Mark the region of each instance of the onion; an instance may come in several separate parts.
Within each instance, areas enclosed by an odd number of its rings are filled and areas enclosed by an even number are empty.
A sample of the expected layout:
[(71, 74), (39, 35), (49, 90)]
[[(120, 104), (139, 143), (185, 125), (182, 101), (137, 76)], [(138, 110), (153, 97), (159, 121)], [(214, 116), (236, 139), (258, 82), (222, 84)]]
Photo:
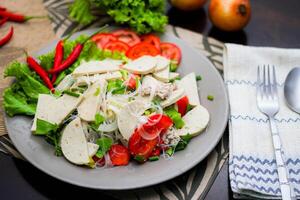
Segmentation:
[(250, 1), (248, 0), (212, 0), (210, 1), (209, 10), (209, 15), (210, 19), (215, 26), (222, 30), (227, 31), (236, 31), (240, 30), (247, 25), (250, 19), (251, 14)]
[(112, 132), (118, 129), (117, 122), (115, 119), (113, 122), (109, 123), (105, 122), (99, 126), (98, 130), (104, 132)]
[(141, 127), (140, 127), (138, 132), (141, 137), (146, 140), (152, 140), (158, 137), (159, 137), (159, 136), (161, 132), (161, 130), (158, 130), (154, 133), (156, 134), (149, 134), (143, 127), (142, 125)]
[(106, 168), (110, 168), (114, 166), (113, 165), (110, 158), (109, 153), (107, 152), (104, 157), (105, 159), (105, 165), (102, 167)]

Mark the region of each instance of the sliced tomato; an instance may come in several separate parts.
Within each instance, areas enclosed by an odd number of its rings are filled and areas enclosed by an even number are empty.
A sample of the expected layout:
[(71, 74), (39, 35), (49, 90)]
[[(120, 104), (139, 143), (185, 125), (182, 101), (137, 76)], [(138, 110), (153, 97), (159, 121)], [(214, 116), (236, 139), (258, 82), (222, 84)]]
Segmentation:
[(160, 54), (160, 50), (158, 49), (154, 46), (148, 43), (144, 42), (141, 42), (133, 46), (126, 52), (126, 56), (132, 59), (135, 59), (145, 55), (155, 56)]
[(181, 52), (180, 48), (176, 45), (172, 43), (164, 42), (162, 43), (160, 43), (161, 55), (171, 60), (174, 60), (178, 62), (178, 64), (180, 63), (181, 59)]
[(161, 149), (158, 147), (156, 147), (156, 149), (155, 147), (151, 153), (150, 157), (155, 156), (160, 156), (161, 152)]
[(117, 30), (112, 33), (114, 36), (118, 38), (118, 40), (124, 42), (130, 46), (132, 46), (140, 42), (141, 41), (139, 37), (135, 32), (128, 30)]
[(158, 138), (158, 137), (152, 140), (146, 140), (142, 138), (138, 131), (138, 129), (137, 128), (130, 138), (129, 141), (128, 145), (130, 153), (132, 156), (140, 158), (137, 160), (140, 162), (145, 162), (150, 156), (153, 150), (157, 145), (159, 141)]
[(102, 48), (100, 49), (104, 48), (104, 46), (108, 43), (112, 41), (117, 41), (117, 37), (114, 36), (114, 35), (106, 33), (100, 33), (95, 35), (90, 39), (93, 41), (97, 44), (98, 48)]
[(127, 80), (124, 82), (127, 87), (131, 89), (136, 89), (136, 83), (137, 79), (141, 79), (140, 78), (138, 75), (132, 74), (131, 74), (128, 79), (129, 80)]
[(160, 49), (160, 38), (153, 34), (146, 34), (141, 36), (141, 41), (146, 42), (153, 45), (154, 46), (158, 49)]
[[(169, 128), (173, 124), (171, 119), (168, 116), (160, 114), (154, 114), (148, 118), (148, 121), (144, 124), (137, 128), (129, 140), (129, 150), (132, 155), (139, 158), (138, 161), (140, 162), (144, 162), (151, 156), (153, 151), (157, 146), (159, 143), (160, 134)], [(146, 138), (152, 138), (150, 139), (144, 139)]]
[(104, 47), (104, 49), (106, 49), (110, 50), (114, 52), (115, 51), (122, 52), (126, 53), (128, 51), (129, 47), (127, 44), (121, 41), (111, 41), (107, 43)]
[(130, 159), (130, 155), (128, 150), (125, 146), (117, 144), (113, 144), (115, 145), (112, 145), (109, 151), (108, 151), (110, 158), (111, 161), (114, 166), (121, 166), (128, 165)]
[(184, 116), (186, 114), (188, 105), (189, 104), (189, 100), (187, 96), (185, 96), (183, 97), (176, 102), (177, 108), (178, 106), (178, 112), (182, 115), (180, 116)]

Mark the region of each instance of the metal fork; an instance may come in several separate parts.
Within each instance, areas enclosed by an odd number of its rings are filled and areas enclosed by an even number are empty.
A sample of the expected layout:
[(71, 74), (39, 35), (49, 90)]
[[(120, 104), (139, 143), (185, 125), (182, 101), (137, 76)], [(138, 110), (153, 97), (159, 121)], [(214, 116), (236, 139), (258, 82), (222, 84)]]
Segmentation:
[(294, 194), (294, 190), (292, 185), (289, 180), (289, 176), (286, 164), (283, 153), (280, 137), (277, 128), (274, 116), (279, 112), (279, 104), (277, 90), (276, 74), (274, 65), (272, 68), (264, 65), (262, 68), (258, 65), (257, 74), (257, 86), (256, 90), (257, 94), (257, 105), (260, 111), (268, 117), (270, 124), (271, 134), (272, 132), (273, 145), (275, 152), (275, 156), (280, 185), (281, 192), (283, 200), (296, 199)]

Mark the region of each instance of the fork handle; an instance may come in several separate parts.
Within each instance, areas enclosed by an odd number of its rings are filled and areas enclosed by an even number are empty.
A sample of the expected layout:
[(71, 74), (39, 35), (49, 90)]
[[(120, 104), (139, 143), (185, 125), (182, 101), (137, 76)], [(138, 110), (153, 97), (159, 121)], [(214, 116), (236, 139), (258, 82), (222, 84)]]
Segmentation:
[(281, 141), (276, 124), (275, 120), (273, 117), (269, 117), (271, 130), (272, 133), (273, 145), (275, 152), (275, 156), (277, 167), (278, 174), (279, 178), (280, 186), (282, 197), (283, 200), (294, 200), (295, 198), (294, 189), (291, 183), (290, 183), (288, 170), (286, 164), (283, 153)]

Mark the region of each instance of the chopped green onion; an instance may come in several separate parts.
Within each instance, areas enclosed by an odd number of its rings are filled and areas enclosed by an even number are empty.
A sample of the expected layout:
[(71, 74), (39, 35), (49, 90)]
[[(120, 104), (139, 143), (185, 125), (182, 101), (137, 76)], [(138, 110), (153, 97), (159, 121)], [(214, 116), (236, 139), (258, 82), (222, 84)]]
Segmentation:
[(210, 95), (208, 95), (207, 98), (209, 101), (213, 101), (214, 100), (214, 96)]
[(141, 162), (145, 162), (145, 158), (144, 157), (140, 155), (136, 155), (134, 158), (136, 161)]
[(71, 96), (75, 97), (79, 97), (80, 95), (80, 94), (73, 92), (69, 90), (66, 90), (62, 93), (64, 93)]
[(159, 160), (159, 156), (151, 156), (153, 157), (149, 157), (149, 161), (155, 161)]
[(100, 88), (97, 88), (94, 94), (94, 96), (98, 96), (100, 93)]
[(196, 76), (196, 81), (201, 81), (202, 79), (203, 78), (199, 75)]
[(171, 146), (170, 148), (168, 148), (165, 152), (167, 155), (172, 156), (174, 154), (174, 150)]

